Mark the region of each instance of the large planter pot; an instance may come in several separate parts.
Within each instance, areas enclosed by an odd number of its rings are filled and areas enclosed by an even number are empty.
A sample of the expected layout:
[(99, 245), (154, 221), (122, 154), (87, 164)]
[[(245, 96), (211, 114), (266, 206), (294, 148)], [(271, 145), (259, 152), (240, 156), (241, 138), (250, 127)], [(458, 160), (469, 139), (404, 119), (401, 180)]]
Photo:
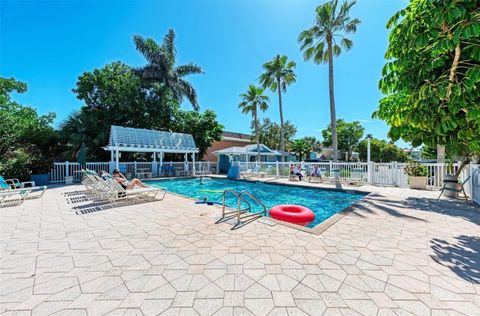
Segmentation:
[(419, 189), (424, 190), (426, 189), (427, 181), (427, 177), (421, 176), (410, 176), (409, 179), (409, 187), (412, 189)]
[(449, 174), (444, 175), (445, 190), (443, 192), (444, 197), (457, 198), (460, 190), (461, 190), (461, 185), (462, 184), (458, 183), (458, 179), (455, 175)]
[(30, 177), (31, 181), (34, 181), (36, 186), (40, 186), (49, 184), (49, 175), (47, 174), (32, 174)]

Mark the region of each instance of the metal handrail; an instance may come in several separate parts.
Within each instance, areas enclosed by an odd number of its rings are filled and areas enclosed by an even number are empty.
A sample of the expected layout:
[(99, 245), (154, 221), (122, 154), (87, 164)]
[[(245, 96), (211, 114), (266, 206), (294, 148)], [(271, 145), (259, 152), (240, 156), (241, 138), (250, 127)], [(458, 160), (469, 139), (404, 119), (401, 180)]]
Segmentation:
[(243, 216), (242, 219), (249, 218), (247, 217), (257, 216), (261, 214), (264, 216), (266, 216), (267, 211), (265, 206), (258, 198), (248, 191), (247, 190), (243, 190), (238, 194), (237, 201), (237, 220), (235, 226), (231, 229), (234, 229), (239, 225), (241, 224), (241, 202), (242, 200), (248, 203), (251, 210), (251, 206), (249, 202), (243, 198), (244, 195), (249, 196), (249, 197), (263, 208), (263, 211), (261, 212), (252, 213), (248, 215)]
[[(243, 201), (249, 206), (241, 210), (239, 206), (237, 210), (236, 210), (228, 212), (225, 212), (226, 202), (226, 197), (227, 193), (231, 193), (232, 194), (238, 199), (239, 195), (235, 190), (231, 189), (228, 189), (223, 191), (222, 196), (222, 214), (221, 218), (216, 221), (216, 223), (220, 223), (220, 222), (224, 221), (226, 215), (236, 214), (238, 212), (244, 213), (245, 212), (251, 210), (251, 204), (246, 200)], [(234, 216), (230, 217), (231, 218)]]

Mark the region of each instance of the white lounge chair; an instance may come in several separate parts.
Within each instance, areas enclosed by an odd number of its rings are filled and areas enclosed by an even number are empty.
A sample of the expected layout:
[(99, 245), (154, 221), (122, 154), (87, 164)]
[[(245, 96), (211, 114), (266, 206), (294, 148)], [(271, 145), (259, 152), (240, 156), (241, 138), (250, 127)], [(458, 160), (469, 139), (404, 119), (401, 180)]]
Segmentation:
[(11, 199), (7, 198), (9, 197), (19, 199), (23, 201), (28, 197), (31, 198), (41, 198), (47, 189), (47, 186), (42, 186), (28, 187), (24, 188), (20, 181), (17, 179), (9, 179), (5, 180), (1, 175), (0, 177), (0, 192), (2, 192), (2, 196), (0, 199), (4, 202)]
[(245, 178), (250, 177), (257, 176), (259, 173), (261, 169), (261, 166), (259, 165), (255, 165), (253, 168), (249, 169), (248, 168), (246, 172), (241, 172), (241, 177)]
[(126, 190), (111, 177), (100, 178), (95, 172), (86, 170), (84, 173), (84, 180), (82, 180), (82, 184), (84, 184), (87, 189), (99, 199), (103, 200), (107, 200), (113, 203), (122, 200), (148, 198), (155, 198), (160, 191), (164, 191), (161, 201), (164, 198), (167, 190), (164, 188), (151, 187), (141, 188), (137, 188)]

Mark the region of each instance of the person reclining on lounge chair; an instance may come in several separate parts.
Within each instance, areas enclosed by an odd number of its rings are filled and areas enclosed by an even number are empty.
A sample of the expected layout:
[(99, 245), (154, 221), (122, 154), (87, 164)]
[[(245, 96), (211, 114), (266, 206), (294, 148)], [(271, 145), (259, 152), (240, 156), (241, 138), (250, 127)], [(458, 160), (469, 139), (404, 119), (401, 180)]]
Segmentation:
[(290, 166), (290, 178), (297, 176), (299, 177), (299, 181), (302, 181), (302, 178), (303, 176), (301, 172), (301, 167), (300, 165), (294, 166), (292, 163)]
[(314, 167), (312, 171), (310, 172), (309, 176), (309, 180), (310, 182), (312, 178), (319, 178), (321, 182), (322, 181), (323, 181), (322, 177), (322, 173), (321, 170), (318, 165), (314, 165)]
[(127, 190), (132, 189), (137, 185), (143, 188), (144, 188), (148, 187), (142, 182), (139, 179), (135, 178), (130, 181), (128, 181), (124, 175), (117, 169), (116, 168), (113, 172), (113, 179), (123, 187), (123, 189)]

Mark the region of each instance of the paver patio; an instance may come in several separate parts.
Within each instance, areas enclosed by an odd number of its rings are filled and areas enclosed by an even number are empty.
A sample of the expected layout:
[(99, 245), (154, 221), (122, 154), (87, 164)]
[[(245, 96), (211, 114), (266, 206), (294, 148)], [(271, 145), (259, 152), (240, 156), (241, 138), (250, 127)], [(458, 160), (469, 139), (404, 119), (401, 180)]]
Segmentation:
[(359, 203), (352, 211), (321, 234), (314, 235), (279, 224), (272, 226), (256, 221), (232, 232), (228, 223), (214, 225), (214, 219), (221, 213), (217, 206), (196, 205), (189, 199), (170, 194), (162, 201), (112, 208), (87, 208), (90, 202), (80, 196), (63, 194), (84, 189), (77, 185), (49, 189), (42, 199), (30, 200), (19, 206), (0, 209), (1, 238), (0, 289), (0, 314), (29, 315), (132, 315), (359, 315), (480, 315), (480, 207), (462, 202), (446, 201), (434, 202), (437, 192), (417, 191), (395, 188), (367, 188), (376, 191), (368, 201)]

